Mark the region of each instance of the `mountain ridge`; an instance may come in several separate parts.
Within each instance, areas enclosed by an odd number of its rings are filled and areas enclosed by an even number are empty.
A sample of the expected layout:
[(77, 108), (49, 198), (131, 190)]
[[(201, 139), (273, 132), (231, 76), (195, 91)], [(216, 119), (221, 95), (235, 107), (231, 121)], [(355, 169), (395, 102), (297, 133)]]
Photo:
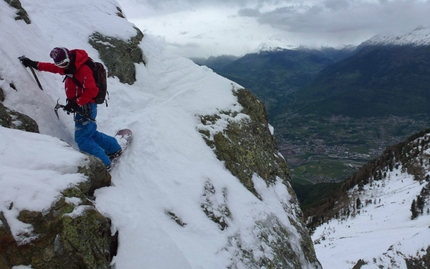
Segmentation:
[[(328, 206), (313, 217), (315, 231), (312, 236), (324, 267), (329, 268), (342, 268), (355, 264), (361, 268), (390, 268), (394, 266), (398, 268), (426, 268), (430, 265), (427, 258), (429, 245), (425, 238), (429, 236), (428, 222), (430, 218), (428, 201), (430, 197), (429, 169), (430, 129), (411, 135), (407, 140), (387, 148), (381, 156), (361, 168), (343, 184), (338, 193), (328, 199), (323, 207)], [(374, 242), (368, 245), (359, 242)], [(416, 208), (419, 203), (421, 208)], [(418, 203), (419, 199), (424, 202)]]
[(376, 35), (360, 44), (359, 47), (373, 45), (411, 45), (415, 46), (430, 45), (430, 27), (419, 26), (410, 32), (399, 35)]
[[(16, 9), (1, 1), (0, 6), (6, 15), (0, 17), (1, 62), (0, 67), (0, 85), (4, 92), (3, 104), (7, 109), (30, 115), (38, 123), (40, 134), (18, 136), (16, 140), (0, 141), (0, 151), (14, 156), (0, 155), (0, 241), (16, 245), (44, 238), (43, 231), (57, 231), (49, 228), (41, 229), (30, 221), (40, 218), (57, 201), (68, 210), (59, 218), (73, 224), (67, 232), (73, 240), (74, 246), (82, 247), (82, 252), (71, 252), (79, 263), (62, 262), (70, 267), (95, 268), (97, 264), (88, 248), (99, 248), (85, 240), (87, 233), (78, 233), (74, 222), (86, 223), (92, 219), (85, 214), (93, 207), (105, 217), (107, 230), (100, 229), (100, 234), (118, 239), (112, 250), (101, 248), (104, 269), (111, 265), (121, 269), (134, 268), (251, 268), (272, 267), (279, 263), (285, 268), (321, 268), (316, 256), (312, 242), (302, 219), (302, 214), (295, 195), (291, 188), (285, 161), (278, 151), (271, 127), (267, 123), (263, 105), (241, 86), (216, 74), (208, 68), (197, 66), (188, 59), (164, 54), (162, 45), (156, 37), (146, 35), (140, 39), (139, 32), (125, 17), (116, 1), (112, 0), (39, 2), (21, 0), (22, 6), (27, 11), (32, 24), (14, 20)], [(33, 60), (50, 62), (49, 53), (54, 46), (85, 49), (94, 60), (102, 61), (104, 51), (110, 56), (110, 63), (105, 63), (108, 70), (109, 106), (98, 106), (97, 129), (108, 134), (114, 134), (120, 127), (133, 130), (134, 139), (130, 147), (121, 157), (121, 163), (110, 172), (112, 185), (97, 189), (85, 199), (77, 194), (85, 196), (73, 183), (68, 197), (64, 197), (63, 185), (49, 184), (57, 179), (65, 185), (87, 178), (78, 168), (81, 164), (90, 173), (98, 170), (84, 161), (88, 156), (78, 151), (73, 140), (74, 124), (72, 116), (59, 111), (59, 120), (53, 111), (55, 104), (64, 100), (62, 78), (55, 74), (36, 72), (44, 90), (38, 88), (31, 73), (18, 62), (18, 57), (24, 54)], [(54, 236), (39, 253), (47, 253), (33, 268), (50, 268), (49, 260), (69, 257), (63, 235)], [(31, 268), (36, 261), (31, 255), (23, 255), (18, 251), (12, 251), (20, 259), (15, 259), (0, 248), (0, 264), (8, 269), (12, 267)], [(116, 68), (122, 67), (123, 57), (137, 51), (129, 47), (133, 43), (143, 52), (142, 61), (131, 61), (131, 69), (126, 70), (129, 80), (124, 80)], [(11, 136), (18, 131), (0, 127), (0, 132)], [(247, 131), (247, 139), (242, 140), (241, 133)], [(21, 123), (8, 113), (17, 126)], [(123, 50), (113, 44), (125, 44)], [(115, 53), (108, 53), (113, 47), (117, 47)], [(258, 166), (260, 160), (268, 167)], [(14, 180), (13, 175), (23, 179), (19, 181)], [(47, 146), (39, 141), (50, 141)], [(227, 134), (236, 138), (227, 140)], [(53, 188), (43, 188), (46, 183)], [(255, 143), (261, 146), (254, 150)]]
[[(428, 57), (430, 46), (414, 46), (410, 45), (394, 46), (384, 46), (368, 45), (360, 49), (352, 56), (333, 64), (322, 71), (314, 79), (310, 85), (299, 92), (294, 98), (302, 100), (302, 103), (294, 104), (297, 108), (305, 110), (301, 113), (318, 113), (339, 114), (352, 117), (365, 117), (377, 115), (389, 115), (402, 116), (417, 113), (428, 113), (425, 100), (429, 98), (426, 89), (430, 83), (426, 75), (430, 67), (430, 58)], [(305, 104), (306, 100), (312, 99), (309, 96), (313, 97), (310, 104)], [(316, 102), (320, 105), (315, 106)]]

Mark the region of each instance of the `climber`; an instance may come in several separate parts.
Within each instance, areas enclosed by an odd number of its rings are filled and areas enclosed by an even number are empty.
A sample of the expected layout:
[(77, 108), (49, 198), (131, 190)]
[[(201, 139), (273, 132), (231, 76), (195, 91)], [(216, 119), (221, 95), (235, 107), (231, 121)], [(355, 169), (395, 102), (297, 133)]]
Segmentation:
[(26, 67), (31, 67), (37, 70), (65, 75), (65, 90), (67, 99), (67, 103), (63, 108), (66, 112), (74, 114), (75, 128), (75, 140), (78, 146), (81, 151), (95, 156), (102, 160), (108, 170), (111, 168), (111, 159), (121, 154), (121, 147), (115, 138), (98, 131), (95, 120), (97, 113), (97, 106), (95, 99), (99, 90), (96, 85), (93, 75), (93, 72), (86, 63), (89, 58), (86, 51), (80, 49), (68, 50), (67, 48), (57, 47), (50, 52), (50, 56), (53, 60), (55, 64), (47, 62), (38, 62), (25, 57), (20, 58), (21, 63)]

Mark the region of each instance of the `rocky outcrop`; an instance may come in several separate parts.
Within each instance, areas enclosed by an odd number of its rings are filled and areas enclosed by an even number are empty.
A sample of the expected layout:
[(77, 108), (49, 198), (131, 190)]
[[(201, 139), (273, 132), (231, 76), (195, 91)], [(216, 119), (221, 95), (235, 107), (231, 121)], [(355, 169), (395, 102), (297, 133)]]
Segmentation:
[(20, 1), (18, 0), (5, 0), (5, 2), (9, 4), (12, 7), (16, 9), (17, 9), (15, 20), (23, 20), (28, 24), (32, 23), (31, 22), (26, 11), (22, 6)]
[[(111, 235), (111, 221), (99, 213), (90, 199), (95, 188), (110, 185), (110, 176), (99, 159), (89, 156), (87, 165), (79, 168), (80, 173), (84, 174), (86, 180), (77, 186), (64, 190), (61, 195), (48, 211), (42, 212), (21, 211), (18, 218), (23, 223), (30, 224), (33, 228), (33, 233), (25, 236), (33, 240), (25, 244), (19, 244), (15, 240), (3, 215), (0, 211), (0, 269), (9, 269), (16, 265), (31, 265), (34, 269), (55, 268), (76, 268), (109, 268), (112, 257), (116, 254), (117, 242), (117, 235)], [(11, 203), (9, 210), (14, 207)]]
[[(3, 102), (5, 99), (5, 97), (3, 89), (0, 87), (0, 102)], [(0, 80), (2, 80), (1, 77)]]
[(137, 63), (146, 63), (143, 52), (138, 45), (143, 38), (143, 33), (136, 27), (137, 35), (126, 41), (113, 37), (105, 36), (97, 32), (90, 36), (89, 42), (99, 53), (101, 59), (108, 69), (108, 76), (117, 77), (122, 83), (126, 83), (132, 85), (136, 80), (136, 72), (134, 64)]
[[(300, 238), (298, 243), (301, 251), (297, 252), (297, 247), (290, 241), (295, 237), (290, 227), (285, 227), (276, 215), (268, 214), (255, 223), (253, 229), (256, 241), (259, 249), (270, 250), (270, 255), (259, 255), (255, 253), (241, 241), (240, 233), (232, 236), (226, 248), (235, 253), (231, 268), (240, 268), (244, 265), (248, 268), (307, 268), (308, 264), (314, 268), (322, 268), (316, 256), (312, 241), (304, 224), (296, 196), (290, 184), (290, 176), (288, 167), (285, 160), (279, 152), (277, 147), (277, 143), (270, 129), (264, 104), (257, 99), (251, 92), (245, 89), (240, 89), (233, 92), (242, 108), (241, 112), (223, 111), (215, 115), (205, 115), (200, 117), (203, 126), (199, 130), (209, 147), (213, 149), (217, 157), (233, 175), (237, 177), (246, 188), (258, 198), (262, 200), (253, 183), (253, 176), (256, 175), (265, 181), (268, 186), (275, 184), (280, 178), (291, 196), (290, 203), (282, 205), (286, 213), (290, 216), (290, 223), (295, 233), (299, 234)], [(202, 210), (211, 220), (218, 224), (219, 229), (223, 230), (229, 226), (230, 220), (234, 218), (227, 205), (227, 194), (223, 192), (224, 202), (216, 202), (215, 195), (215, 190), (209, 180), (205, 185), (202, 197)], [(216, 128), (211, 128), (221, 121), (225, 121), (221, 125), (226, 126), (223, 130), (213, 133)]]
[(15, 111), (8, 108), (3, 105), (4, 98), (4, 94), (2, 89), (0, 87), (0, 126), (13, 129), (17, 129), (25, 131), (39, 133), (38, 125), (33, 119), (28, 116)]
[[(421, 269), (430, 268), (430, 245), (426, 250), (424, 255), (420, 256), (422, 257), (417, 257), (413, 258), (413, 257), (406, 259), (405, 259), (407, 266), (408, 269)], [(424, 249), (421, 250), (424, 251)]]
[[(279, 153), (276, 141), (270, 131), (266, 112), (264, 104), (257, 99), (249, 90), (242, 89), (234, 92), (243, 108), (242, 113), (248, 115), (249, 119), (238, 121), (231, 121), (223, 131), (216, 134), (211, 138), (208, 132), (203, 129), (200, 131), (203, 135), (208, 145), (213, 148), (218, 158), (225, 162), (226, 168), (232, 172), (232, 174), (239, 178), (245, 187), (257, 196), (258, 195), (254, 188), (252, 181), (252, 175), (255, 173), (265, 180), (268, 184), (276, 182), (276, 176), (288, 181), (290, 178), (287, 165), (284, 159)], [(208, 115), (200, 117), (203, 125), (209, 125), (221, 118), (221, 115)], [(222, 113), (232, 118), (238, 114), (227, 111), (223, 111)]]

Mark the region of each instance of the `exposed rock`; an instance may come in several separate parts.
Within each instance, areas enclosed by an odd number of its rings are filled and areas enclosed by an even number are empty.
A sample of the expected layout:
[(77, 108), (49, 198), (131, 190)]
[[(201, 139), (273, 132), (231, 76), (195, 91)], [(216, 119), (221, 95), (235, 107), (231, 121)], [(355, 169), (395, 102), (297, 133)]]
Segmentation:
[(17, 129), (25, 131), (39, 133), (38, 125), (33, 119), (28, 116), (12, 110), (6, 107), (1, 103), (5, 100), (5, 96), (2, 88), (0, 88), (0, 126), (8, 128)]
[(125, 14), (124, 16), (122, 9), (120, 7), (116, 6), (117, 12), (118, 13), (116, 13), (118, 17), (125, 18)]
[(86, 196), (92, 197), (96, 189), (111, 185), (111, 176), (107, 171), (105, 165), (97, 158), (91, 155), (88, 155), (89, 163), (85, 166), (79, 168), (78, 172), (83, 174), (87, 176), (88, 180), (82, 182), (77, 186)]
[[(245, 187), (257, 197), (262, 199), (256, 190), (252, 179), (255, 174), (264, 180), (268, 186), (275, 183), (281, 178), (291, 197), (290, 204), (282, 204), (286, 214), (290, 216), (290, 223), (301, 237), (297, 242), (292, 241), (291, 228), (285, 227), (275, 215), (267, 215), (255, 223), (253, 231), (256, 235), (254, 245), (258, 245), (260, 250), (268, 251), (268, 255), (257, 254), (247, 245), (243, 243), (239, 233), (231, 237), (226, 248), (236, 253), (231, 268), (240, 268), (244, 265), (248, 268), (285, 268), (298, 269), (303, 267), (303, 258), (297, 250), (298, 244), (307, 260), (314, 268), (321, 268), (314, 249), (309, 233), (304, 224), (296, 196), (290, 185), (290, 174), (285, 160), (279, 152), (277, 147), (277, 143), (270, 129), (264, 104), (257, 99), (249, 90), (240, 89), (233, 91), (243, 109), (239, 112), (222, 111), (218, 114), (201, 116), (200, 118), (203, 125), (199, 130), (206, 142), (214, 151), (218, 159), (224, 162), (225, 167), (242, 182)], [(219, 225), (221, 230), (228, 228), (229, 220), (234, 218), (227, 206), (227, 193), (222, 193), (224, 203), (215, 202), (223, 199), (215, 199), (216, 191), (211, 183), (207, 181), (204, 188), (202, 209), (209, 218)], [(223, 130), (213, 133), (218, 128), (211, 128), (219, 121), (228, 121), (218, 125), (226, 126)]]
[[(0, 126), (8, 128), (21, 130), (29, 132), (39, 133), (38, 125), (35, 120), (28, 116), (8, 108), (3, 105), (3, 103), (5, 100), (5, 96), (3, 88), (0, 87)], [(14, 83), (9, 83), (9, 87), (12, 89), (17, 90)], [(1, 76), (0, 78), (1, 85), (5, 81)]]
[(5, 0), (5, 2), (9, 4), (12, 7), (16, 9), (17, 9), (15, 20), (24, 20), (27, 24), (31, 24), (31, 20), (30, 20), (26, 11), (22, 6), (20, 1), (18, 0)]
[[(266, 112), (264, 104), (257, 99), (249, 90), (241, 89), (234, 92), (243, 108), (242, 113), (248, 115), (250, 119), (244, 119), (237, 121), (231, 121), (221, 134), (221, 132), (214, 135), (213, 140), (205, 129), (199, 130), (203, 135), (208, 145), (214, 149), (218, 159), (224, 161), (226, 168), (232, 172), (248, 189), (258, 197), (253, 185), (252, 176), (255, 173), (265, 180), (268, 184), (276, 181), (277, 176), (289, 182), (290, 177), (287, 165), (285, 160), (279, 153), (276, 141), (270, 131)], [(220, 115), (210, 115), (208, 116), (202, 116), (201, 120), (204, 125), (210, 125), (220, 119)], [(237, 116), (233, 113), (225, 110), (223, 113), (233, 118)]]
[(361, 269), (362, 266), (367, 264), (364, 260), (360, 259), (359, 259), (352, 269)]
[(181, 218), (177, 216), (174, 212), (166, 210), (165, 213), (180, 226), (183, 227), (187, 225), (187, 223), (183, 222)]
[(430, 247), (428, 247), (426, 251), (426, 254), (421, 257), (406, 259), (407, 268), (410, 269), (423, 269), (430, 268)]
[(67, 263), (67, 268), (109, 268), (112, 257), (116, 254), (117, 236), (111, 234), (110, 220), (99, 213), (95, 208), (92, 202), (87, 196), (92, 194), (95, 188), (110, 185), (110, 176), (104, 168), (104, 174), (100, 169), (103, 165), (99, 159), (89, 156), (88, 167), (82, 167), (78, 170), (86, 176), (87, 180), (78, 186), (64, 190), (62, 194), (49, 210), (42, 212), (21, 211), (18, 218), (22, 222), (33, 225), (33, 233), (27, 237), (34, 239), (28, 244), (18, 244), (13, 237), (6, 220), (0, 211), (0, 269), (11, 268), (16, 265), (31, 265), (34, 269), (55, 268), (63, 268)]
[[(5, 99), (4, 92), (2, 88), (0, 86), (0, 102), (3, 102)], [(2, 80), (1, 77), (0, 80)]]
[(213, 221), (217, 224), (220, 230), (224, 230), (229, 226), (228, 222), (231, 217), (231, 213), (228, 207), (227, 202), (227, 191), (225, 188), (222, 192), (222, 197), (224, 198), (222, 203), (218, 203), (216, 197), (216, 191), (209, 179), (205, 184), (203, 195), (203, 201), (201, 205), (204, 213)]
[(33, 119), (28, 116), (15, 111), (9, 109), (4, 106), (1, 102), (4, 101), (4, 94), (2, 89), (0, 88), (0, 126), (8, 128), (17, 129), (25, 131), (39, 133), (38, 125)]
[(123, 83), (127, 83), (131, 85), (136, 81), (136, 72), (134, 64), (137, 63), (142, 63), (146, 64), (143, 53), (138, 45), (143, 38), (143, 33), (136, 27), (137, 35), (126, 41), (113, 37), (105, 36), (97, 32), (90, 36), (89, 43), (99, 52), (101, 60), (104, 62), (108, 70), (108, 76), (112, 77), (116, 76)]
[[(257, 237), (259, 241), (255, 243), (258, 249), (263, 253), (268, 249), (272, 249), (273, 251), (271, 255), (267, 255), (259, 253), (254, 253), (253, 249), (248, 249), (244, 247), (240, 236), (236, 235), (229, 238), (229, 247), (232, 248), (235, 253), (232, 266), (231, 268), (237, 269), (243, 266), (237, 266), (238, 262), (245, 264), (246, 268), (250, 269), (269, 268), (296, 269), (303, 269), (303, 264), (300, 257), (295, 250), (294, 242), (291, 238), (291, 235), (286, 228), (282, 225), (277, 217), (273, 215), (269, 215), (265, 220), (257, 222), (254, 230), (257, 232)], [(314, 255), (312, 264), (313, 262), (315, 269), (322, 268)]]

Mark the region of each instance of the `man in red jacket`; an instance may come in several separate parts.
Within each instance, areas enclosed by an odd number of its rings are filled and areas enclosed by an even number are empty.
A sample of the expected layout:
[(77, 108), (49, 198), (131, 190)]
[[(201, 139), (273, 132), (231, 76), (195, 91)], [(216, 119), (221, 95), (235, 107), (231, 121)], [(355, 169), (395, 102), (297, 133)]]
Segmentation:
[[(30, 66), (37, 70), (60, 74), (66, 76), (64, 80), (67, 103), (63, 109), (66, 111), (74, 114), (75, 128), (75, 140), (80, 150), (100, 158), (106, 166), (109, 171), (112, 158), (121, 154), (121, 147), (115, 138), (97, 131), (97, 126), (95, 120), (97, 113), (97, 104), (94, 102), (99, 90), (97, 87), (94, 79), (92, 70), (85, 63), (89, 58), (87, 52), (79, 49), (69, 50), (67, 48), (57, 47), (51, 51), (50, 56), (54, 61), (54, 63), (33, 61), (25, 57), (20, 59), (23, 65), (27, 67)], [(82, 85), (77, 85), (72, 78), (73, 77)]]

